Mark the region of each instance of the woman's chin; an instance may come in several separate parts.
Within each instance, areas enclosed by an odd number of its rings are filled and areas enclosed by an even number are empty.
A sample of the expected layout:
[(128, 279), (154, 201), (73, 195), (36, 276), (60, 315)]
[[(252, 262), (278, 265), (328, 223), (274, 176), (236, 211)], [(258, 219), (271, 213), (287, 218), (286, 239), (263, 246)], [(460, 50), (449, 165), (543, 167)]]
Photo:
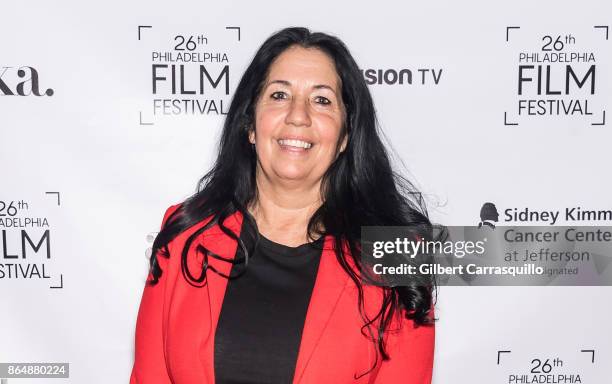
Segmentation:
[(286, 169), (278, 170), (274, 172), (278, 179), (283, 181), (300, 182), (307, 182), (307, 177), (309, 173), (305, 170), (300, 168), (301, 169)]

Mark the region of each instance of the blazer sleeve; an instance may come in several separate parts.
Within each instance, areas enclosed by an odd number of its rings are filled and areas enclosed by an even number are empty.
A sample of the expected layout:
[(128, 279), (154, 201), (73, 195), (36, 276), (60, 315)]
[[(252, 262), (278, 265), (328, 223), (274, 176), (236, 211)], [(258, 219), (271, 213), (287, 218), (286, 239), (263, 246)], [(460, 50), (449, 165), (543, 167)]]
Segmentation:
[(390, 332), (387, 337), (386, 349), (389, 355), (390, 359), (382, 362), (375, 380), (375, 384), (393, 384), (397, 383), (408, 384), (430, 384), (432, 380), (435, 343), (435, 324), (415, 327), (413, 321), (408, 319), (402, 318), (401, 330)]
[[(164, 353), (164, 344), (162, 332), (162, 321), (167, 275), (168, 258), (159, 255), (158, 262), (163, 272), (157, 284), (153, 286), (145, 285), (141, 299), (137, 318), (135, 334), (135, 349), (134, 362), (130, 378), (130, 384), (172, 384), (167, 370)], [(177, 205), (173, 205), (166, 210), (162, 223), (162, 228), (171, 213), (176, 209)], [(152, 274), (149, 270), (147, 281), (152, 278)]]

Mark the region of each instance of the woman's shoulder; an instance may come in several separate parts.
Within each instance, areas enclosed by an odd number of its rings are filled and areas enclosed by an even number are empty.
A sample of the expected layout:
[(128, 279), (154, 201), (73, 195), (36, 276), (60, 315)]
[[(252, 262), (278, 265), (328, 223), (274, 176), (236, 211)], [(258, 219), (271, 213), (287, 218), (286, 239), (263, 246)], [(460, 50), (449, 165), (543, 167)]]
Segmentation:
[(163, 216), (162, 224), (162, 228), (163, 228), (172, 214), (175, 213), (182, 204), (182, 203), (171, 204), (168, 208), (167, 207)]
[[(194, 214), (185, 211), (186, 204), (185, 201), (170, 205), (166, 210), (163, 216), (161, 229), (163, 229), (168, 225), (174, 225), (175, 222), (178, 227), (176, 235), (169, 241), (169, 245), (184, 244), (196, 231), (200, 237), (205, 238), (216, 234), (220, 236), (225, 234), (218, 224), (208, 225), (215, 215), (211, 214), (198, 219), (188, 219), (183, 216)], [(224, 220), (224, 226), (227, 227), (235, 233), (240, 230), (242, 220), (242, 216), (237, 212), (232, 214)]]

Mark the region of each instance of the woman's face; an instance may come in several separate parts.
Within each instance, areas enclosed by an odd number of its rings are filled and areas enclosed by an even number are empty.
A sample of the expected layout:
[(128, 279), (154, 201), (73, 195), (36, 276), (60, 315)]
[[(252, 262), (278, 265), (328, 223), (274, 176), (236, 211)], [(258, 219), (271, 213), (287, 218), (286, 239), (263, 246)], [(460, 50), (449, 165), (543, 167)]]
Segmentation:
[(317, 184), (336, 157), (346, 147), (346, 136), (338, 149), (341, 130), (345, 119), (345, 111), (341, 96), (341, 84), (332, 59), (320, 50), (313, 48), (308, 49), (297, 46), (292, 46), (279, 55), (271, 65), (269, 73), (255, 106), (255, 131), (250, 133), (249, 141), (255, 144), (258, 160), (258, 171), (263, 171), (265, 177), (274, 182), (281, 181), (302, 184), (306, 187)]

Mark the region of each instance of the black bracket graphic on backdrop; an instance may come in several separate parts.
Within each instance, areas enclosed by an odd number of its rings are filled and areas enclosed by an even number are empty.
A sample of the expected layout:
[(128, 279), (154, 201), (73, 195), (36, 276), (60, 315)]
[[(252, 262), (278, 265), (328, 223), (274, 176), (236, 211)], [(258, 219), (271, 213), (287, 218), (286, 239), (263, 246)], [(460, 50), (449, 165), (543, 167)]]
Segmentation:
[[(509, 40), (509, 31), (513, 29), (520, 29), (520, 26), (507, 26), (506, 29), (506, 42), (510, 41)], [(517, 126), (520, 124), (516, 123), (509, 123), (507, 120), (507, 112), (504, 112), (504, 125), (507, 126)]]
[(240, 31), (241, 33), (241, 28), (239, 27), (226, 27), (226, 29), (233, 29), (237, 30), (238, 34), (238, 41), (240, 41), (240, 35), (241, 37)]
[(152, 122), (143, 122), (142, 117), (142, 113), (143, 112), (139, 111), (139, 121), (140, 125), (154, 125), (154, 123)]
[(608, 40), (609, 31), (609, 27), (607, 26), (594, 26), (595, 29), (605, 29), (605, 39)]
[(56, 194), (57, 196), (57, 205), (60, 206), (60, 193), (58, 192), (45, 192), (45, 194)]
[(591, 123), (591, 125), (605, 125), (605, 110), (603, 110), (602, 113), (603, 117), (602, 118), (602, 122), (600, 123)]
[[(148, 29), (153, 27), (150, 25), (139, 25), (138, 28), (138, 39), (140, 42), (141, 38), (141, 29), (144, 28)], [(154, 123), (152, 122), (143, 122), (142, 117), (142, 111), (139, 111), (139, 124), (142, 125), (154, 125)]]
[(595, 350), (581, 350), (581, 352), (590, 352), (592, 356), (591, 357), (591, 362), (594, 363)]
[[(601, 29), (605, 30), (605, 40), (608, 40), (609, 34), (609, 26), (608, 26), (597, 25), (593, 27), (596, 29)], [(591, 123), (591, 125), (597, 126), (601, 125), (605, 125), (605, 110), (603, 110), (602, 115), (603, 115), (601, 123)]]
[[(45, 194), (50, 195), (56, 195), (57, 199), (57, 205), (60, 206), (60, 192), (48, 191), (49, 192), (45, 192)], [(50, 286), (50, 288), (62, 289), (63, 287), (63, 274), (60, 274), (60, 286)]]
[(497, 365), (501, 364), (500, 363), (500, 357), (501, 353), (511, 353), (511, 351), (509, 350), (498, 350), (497, 353)]
[(509, 40), (509, 31), (512, 29), (520, 29), (520, 26), (507, 26), (506, 29), (506, 42), (510, 41)]
[(138, 28), (138, 39), (140, 42), (141, 38), (141, 29), (144, 28), (152, 28), (152, 26), (148, 25), (139, 25)]
[(507, 120), (507, 112), (504, 112), (504, 125), (509, 126), (516, 126), (520, 124), (517, 123), (509, 123)]
[(60, 274), (60, 285), (58, 286), (50, 286), (51, 289), (63, 289), (63, 274)]

